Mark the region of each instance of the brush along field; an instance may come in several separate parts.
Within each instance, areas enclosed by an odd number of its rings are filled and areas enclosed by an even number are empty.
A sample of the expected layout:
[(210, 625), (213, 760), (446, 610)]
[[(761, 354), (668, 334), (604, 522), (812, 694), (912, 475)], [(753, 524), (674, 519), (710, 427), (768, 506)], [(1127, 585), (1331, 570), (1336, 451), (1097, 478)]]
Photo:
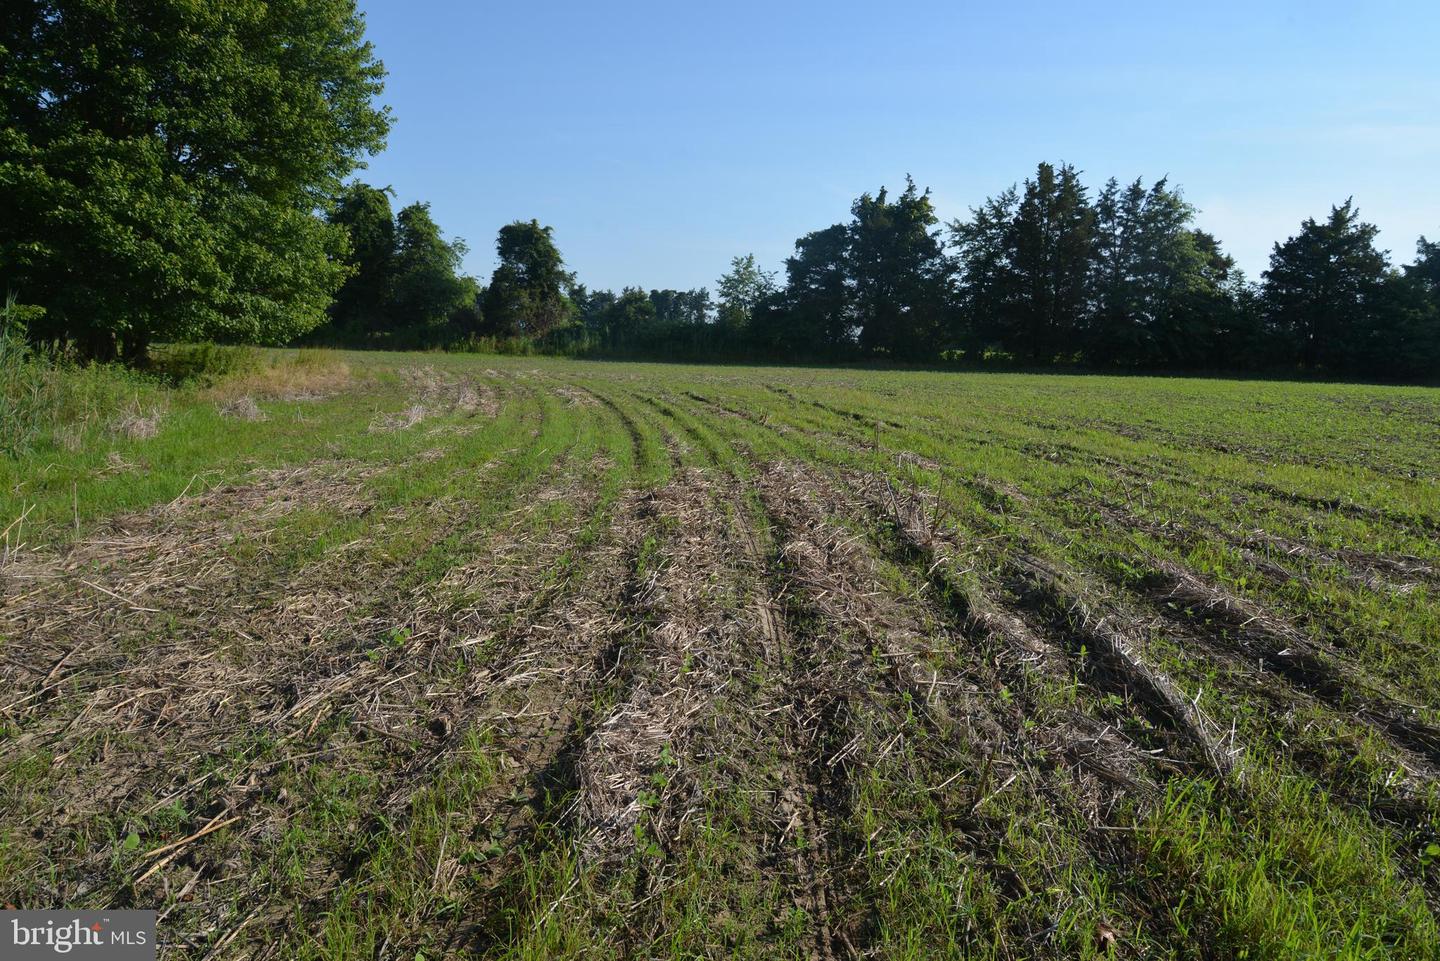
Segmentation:
[(1440, 929), (1440, 391), (1335, 385), (587, 363), (535, 359), (351, 354), (313, 387), (189, 391), (77, 443), (0, 464), (0, 900), (23, 907), (157, 907), (163, 958), (222, 958), (1436, 958)]

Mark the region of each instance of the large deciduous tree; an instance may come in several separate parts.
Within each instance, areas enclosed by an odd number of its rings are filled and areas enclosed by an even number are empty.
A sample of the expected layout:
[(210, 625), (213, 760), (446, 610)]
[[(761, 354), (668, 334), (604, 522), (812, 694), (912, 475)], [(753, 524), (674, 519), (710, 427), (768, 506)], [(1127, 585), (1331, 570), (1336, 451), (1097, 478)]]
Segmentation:
[(732, 258), (730, 269), (717, 280), (718, 307), (716, 320), (723, 332), (732, 337), (739, 337), (745, 334), (756, 311), (776, 290), (774, 272), (761, 269), (752, 253)]
[(357, 182), (348, 186), (328, 215), (329, 222), (345, 229), (348, 240), (348, 252), (345, 261), (351, 273), (336, 295), (330, 311), (334, 332), (347, 341), (365, 341), (387, 328), (387, 313), (393, 285), (396, 232), (389, 191)]
[(374, 104), (385, 73), (367, 41), (353, 0), (229, 0), (223, 4), (182, 0), (10, 0), (0, 14), (0, 62), (0, 283), (46, 311), (40, 334), (73, 338), (94, 356), (109, 356), (118, 348), (138, 359), (152, 339), (207, 337), (277, 343), (317, 326), (346, 273), (344, 231), (317, 217), (364, 154), (383, 147), (389, 116)]
[(532, 220), (515, 222), (500, 228), (496, 246), (500, 262), (493, 274), (485, 299), (484, 312), (486, 325), (498, 336), (543, 336), (553, 330), (568, 326), (576, 310), (563, 291), (574, 283), (553, 240), (553, 229)]
[(389, 304), (396, 328), (414, 330), (422, 334), (418, 340), (428, 341), (423, 332), (443, 325), (458, 311), (475, 299), (474, 281), (459, 274), (462, 259), (467, 249), (462, 239), (446, 240), (430, 214), (428, 203), (414, 203), (402, 209), (396, 217), (393, 268)]

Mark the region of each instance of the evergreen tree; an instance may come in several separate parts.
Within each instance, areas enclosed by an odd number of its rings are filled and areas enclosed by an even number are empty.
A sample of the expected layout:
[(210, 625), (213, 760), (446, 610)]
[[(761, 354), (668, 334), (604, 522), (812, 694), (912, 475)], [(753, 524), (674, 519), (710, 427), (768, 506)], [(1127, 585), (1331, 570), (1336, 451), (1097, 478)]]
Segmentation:
[(1415, 344), (1409, 349), (1414, 361), (1408, 365), (1411, 375), (1433, 382), (1440, 379), (1440, 243), (1428, 241), (1423, 235), (1417, 243), (1417, 258), (1414, 264), (1406, 266), (1404, 277), (1417, 296)]
[(853, 344), (855, 324), (850, 254), (850, 233), (846, 225), (838, 224), (822, 230), (810, 233), (796, 241), (794, 255), (786, 260), (786, 287), (780, 325), (769, 334), (770, 345), (794, 353), (832, 354)]
[(1417, 244), (1417, 258), (1414, 264), (1405, 266), (1405, 275), (1417, 283), (1427, 296), (1435, 300), (1440, 307), (1440, 242), (1430, 242), (1422, 235)]
[(1361, 221), (1351, 199), (1333, 209), (1325, 221), (1305, 220), (1298, 234), (1274, 246), (1268, 270), (1264, 274), (1266, 308), (1273, 323), (1290, 338), (1294, 360), (1309, 370), (1345, 371), (1355, 368), (1359, 354), (1369, 350), (1377, 329), (1385, 324), (1382, 314), (1389, 266), (1385, 254), (1374, 247), (1377, 228)]
[(981, 358), (993, 347), (1019, 347), (1019, 340), (1013, 333), (1018, 328), (1019, 279), (1015, 266), (1015, 224), (1020, 197), (1013, 186), (971, 211), (969, 221), (955, 220), (949, 226), (951, 241), (957, 249), (956, 268), (961, 279), (959, 294), (959, 341), (973, 358)]
[(1122, 191), (1113, 177), (1102, 191), (1095, 204), (1095, 236), (1091, 283), (1093, 313), (1089, 319), (1088, 355), (1093, 361), (1110, 364), (1183, 367), (1200, 363), (1209, 352), (1211, 303), (1229, 266), (1213, 237), (1189, 229), (1195, 210), (1162, 178), (1147, 190), (1139, 178)]
[(1040, 163), (1034, 178), (1027, 181), (1014, 220), (1011, 261), (1015, 284), (1014, 325), (1008, 333), (1007, 346), (1038, 364), (1078, 354), (1084, 325), (1095, 228), (1095, 212), (1073, 166)]
[(1184, 339), (1162, 357), (1162, 362), (1172, 366), (1242, 369), (1269, 366), (1273, 345), (1266, 339), (1262, 312), (1258, 308), (1258, 294), (1231, 256), (1224, 252), (1217, 237), (1205, 231), (1195, 229), (1190, 231), (1191, 242), (1200, 259), (1197, 280), (1176, 304), (1180, 321), (1174, 325), (1175, 337)]
[(1373, 327), (1355, 348), (1354, 367), (1356, 371), (1373, 377), (1435, 380), (1440, 379), (1440, 246), (1421, 237), (1417, 245), (1417, 260), (1399, 272), (1390, 272), (1386, 279)]
[(1248, 284), (1212, 235), (1191, 228), (1194, 211), (1164, 178), (1147, 188), (1142, 179), (1123, 186), (1112, 177), (1091, 205), (1073, 167), (1041, 164), (1022, 194), (1012, 187), (972, 209), (969, 218), (949, 224), (960, 283), (959, 339), (974, 358), (998, 348), (1034, 363), (1077, 358), (1091, 364), (1182, 368), (1254, 360), (1269, 343)]
[(859, 342), (867, 352), (912, 359), (934, 354), (945, 332), (950, 296), (951, 263), (945, 256), (935, 226), (938, 222), (928, 192), (921, 193), (908, 176), (906, 190), (892, 203), (883, 187), (877, 195), (863, 194), (852, 206), (852, 221), (849, 227), (849, 257), (855, 324), (859, 329)]
[(1288, 340), (1273, 324), (1264, 307), (1263, 287), (1249, 280), (1241, 269), (1233, 268), (1228, 271), (1222, 290), (1222, 299), (1215, 307), (1215, 320), (1207, 366), (1221, 370), (1266, 370), (1280, 368), (1292, 363)]

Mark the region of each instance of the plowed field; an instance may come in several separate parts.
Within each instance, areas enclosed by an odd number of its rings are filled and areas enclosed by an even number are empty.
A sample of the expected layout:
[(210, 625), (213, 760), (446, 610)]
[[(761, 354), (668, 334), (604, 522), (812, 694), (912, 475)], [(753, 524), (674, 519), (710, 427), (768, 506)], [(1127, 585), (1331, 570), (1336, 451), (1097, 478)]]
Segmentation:
[(349, 355), (355, 378), (323, 393), (224, 405), (193, 395), (160, 412), (154, 434), (3, 465), (4, 557), (0, 573), (0, 900), (23, 907), (157, 907), (163, 958), (1435, 958), (1440, 934), (1440, 391), (1317, 384), (587, 363), (521, 358)]

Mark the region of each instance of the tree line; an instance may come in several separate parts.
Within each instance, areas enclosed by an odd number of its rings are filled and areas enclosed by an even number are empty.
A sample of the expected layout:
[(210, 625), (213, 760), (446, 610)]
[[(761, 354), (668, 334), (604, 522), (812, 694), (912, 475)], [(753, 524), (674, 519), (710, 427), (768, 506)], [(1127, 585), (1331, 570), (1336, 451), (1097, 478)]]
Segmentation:
[(553, 229), (534, 220), (513, 222), (499, 229), (496, 241), (497, 266), (486, 284), (460, 271), (468, 247), (460, 238), (447, 240), (424, 203), (415, 203), (393, 213), (388, 190), (357, 182), (349, 185), (327, 215), (329, 223), (345, 231), (350, 240), (343, 262), (347, 277), (336, 293), (325, 322), (307, 335), (309, 341), (356, 347), (464, 349), (507, 346), (578, 353), (600, 350), (647, 352), (678, 345), (689, 351), (702, 349), (715, 312), (707, 290), (588, 290), (566, 267), (553, 238)]
[[(1107, 181), (1093, 194), (1073, 166), (1040, 163), (1031, 178), (988, 199), (964, 217), (942, 225), (928, 195), (909, 180), (897, 196), (883, 189), (853, 202), (850, 219), (800, 237), (780, 273), (764, 270), (752, 255), (736, 257), (714, 290), (591, 290), (566, 269), (549, 227), (522, 221), (502, 228), (496, 246), (500, 264), (487, 286), (456, 274), (461, 246), (446, 246), (426, 217), (431, 279), (420, 286), (446, 296), (399, 297), (416, 284), (416, 259), (406, 259), (402, 210), (383, 258), (358, 259), (332, 310), (332, 333), (360, 330), (355, 320), (395, 307), (360, 343), (389, 342), (408, 346), (522, 343), (540, 350), (716, 359), (951, 361), (1145, 370), (1244, 370), (1410, 379), (1440, 374), (1440, 244), (1420, 238), (1414, 262), (1397, 268), (1375, 244), (1376, 230), (1349, 199), (1276, 246), (1258, 284), (1249, 280), (1213, 235), (1194, 226), (1195, 210), (1168, 181)], [(352, 249), (360, 252), (380, 230), (349, 220), (347, 200), (336, 217), (353, 232)], [(380, 191), (357, 184), (348, 196), (385, 197)]]
[(752, 258), (738, 258), (722, 280), (715, 339), (766, 357), (851, 359), (882, 358), (916, 362), (944, 360), (1038, 366), (1061, 364), (1110, 369), (1274, 371), (1405, 379), (1440, 377), (1440, 244), (1420, 238), (1414, 262), (1398, 268), (1374, 245), (1377, 231), (1348, 199), (1322, 219), (1306, 219), (1295, 235), (1276, 245), (1258, 284), (1246, 277), (1214, 236), (1194, 226), (1195, 210), (1168, 181), (1108, 181), (1093, 195), (1072, 166), (1040, 163), (1033, 176), (987, 200), (960, 219), (941, 225), (928, 195), (911, 182), (895, 197), (883, 189), (855, 200), (849, 220), (799, 237), (779, 279), (755, 268)]
[(0, 288), (19, 303), (5, 313), (36, 341), (64, 342), (82, 357), (142, 362), (152, 341), (202, 339), (272, 344), (305, 341), (387, 347), (507, 348), (711, 359), (878, 360), (1149, 370), (1255, 370), (1403, 379), (1440, 377), (1440, 245), (1421, 237), (1413, 261), (1397, 265), (1375, 245), (1376, 232), (1349, 199), (1274, 246), (1268, 268), (1252, 282), (1215, 237), (1195, 227), (1195, 210), (1168, 181), (1108, 181), (1093, 190), (1072, 165), (1041, 163), (1030, 177), (945, 224), (915, 183), (858, 197), (845, 220), (800, 237), (779, 271), (765, 270), (752, 255), (738, 256), (711, 290), (588, 289), (565, 265), (550, 228), (532, 220), (504, 225), (496, 238), (497, 268), (484, 280), (463, 274), (464, 243), (446, 238), (425, 203), (392, 210), (391, 192), (351, 180), (366, 155), (383, 149), (391, 118), (376, 102), (385, 78), (352, 0), (283, 4), (238, 0), (222, 5), (160, 0), (137, 7), (80, 0), (20, 0), (0, 15)]
[(1351, 199), (1333, 208), (1324, 220), (1306, 219), (1294, 236), (1275, 244), (1259, 284), (1250, 282), (1214, 236), (1194, 226), (1195, 211), (1167, 181), (1121, 183), (1112, 178), (1092, 198), (1073, 166), (1042, 163), (1022, 187), (1004, 191), (949, 225), (955, 301), (949, 344), (970, 356), (998, 350), (1033, 364), (1068, 362), (1096, 367), (1239, 370), (1300, 370), (1329, 374), (1404, 378), (1431, 377), (1440, 372), (1440, 296), (1436, 245), (1420, 237), (1415, 263), (1397, 269), (1375, 245), (1376, 227), (1362, 221)]

